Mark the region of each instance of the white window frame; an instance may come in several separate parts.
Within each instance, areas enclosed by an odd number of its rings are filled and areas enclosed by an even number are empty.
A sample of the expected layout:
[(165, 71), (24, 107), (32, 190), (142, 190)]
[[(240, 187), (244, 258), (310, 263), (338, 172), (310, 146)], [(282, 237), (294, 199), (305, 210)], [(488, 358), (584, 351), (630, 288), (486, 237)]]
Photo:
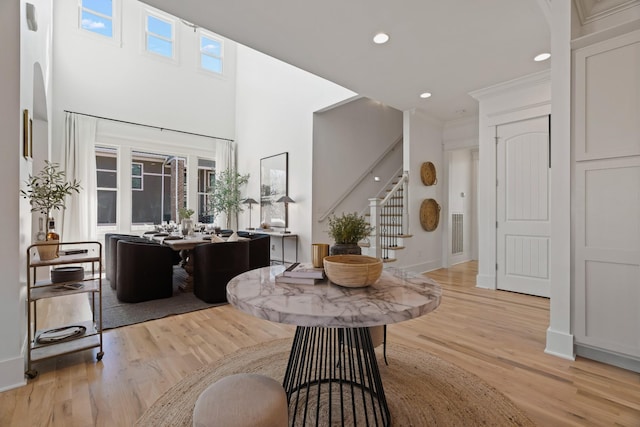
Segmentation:
[[(206, 73), (210, 75), (219, 76), (223, 76), (225, 71), (225, 61), (224, 56), (225, 44), (223, 38), (215, 34), (202, 29), (199, 29), (197, 41), (198, 59), (197, 57), (199, 70)], [(220, 43), (220, 56), (216, 56), (202, 51), (201, 44), (202, 46), (202, 38), (205, 37), (214, 40)], [(219, 59), (221, 62), (221, 72), (219, 73), (208, 69), (203, 67), (202, 62), (202, 54), (210, 57)]]
[[(118, 193), (119, 191), (118, 184), (119, 180), (118, 161), (119, 153), (117, 148), (107, 146), (102, 144), (95, 147), (94, 153), (94, 157), (102, 156), (104, 157), (108, 157), (113, 154), (116, 159), (116, 169), (107, 169), (97, 168), (95, 172), (115, 172), (116, 176), (116, 183), (115, 187), (97, 187), (95, 191), (106, 191), (115, 192), (117, 201), (119, 197)], [(96, 224), (97, 230), (103, 230), (108, 231), (114, 228), (114, 224), (108, 223), (110, 224)], [(118, 222), (118, 215), (116, 210), (116, 225)], [(97, 198), (97, 192), (96, 193)]]
[[(144, 54), (154, 58), (175, 63), (177, 63), (178, 51), (177, 20), (173, 17), (163, 13), (144, 7), (142, 15), (142, 34), (141, 49)], [(168, 39), (155, 33), (149, 33), (148, 26), (148, 18), (149, 16), (166, 22), (171, 24), (172, 34), (171, 32), (172, 38)], [(148, 49), (148, 35), (170, 42), (172, 45), (172, 56), (168, 57), (152, 51)]]
[[(121, 0), (112, 0), (112, 16), (110, 17), (106, 16), (87, 8), (83, 8), (83, 0), (78, 0), (78, 7), (77, 26), (79, 33), (87, 37), (116, 44), (117, 46), (121, 46)], [(104, 17), (111, 20), (112, 26), (112, 33), (111, 37), (83, 28), (82, 23), (82, 15), (83, 9), (98, 16)]]
[[(132, 171), (131, 170), (132, 187), (132, 191), (144, 191), (144, 164), (140, 162), (131, 161)], [(133, 172), (133, 166), (135, 165), (139, 165), (140, 167), (140, 175), (134, 175)], [(133, 180), (137, 178), (140, 179), (140, 188), (134, 188), (133, 184)]]

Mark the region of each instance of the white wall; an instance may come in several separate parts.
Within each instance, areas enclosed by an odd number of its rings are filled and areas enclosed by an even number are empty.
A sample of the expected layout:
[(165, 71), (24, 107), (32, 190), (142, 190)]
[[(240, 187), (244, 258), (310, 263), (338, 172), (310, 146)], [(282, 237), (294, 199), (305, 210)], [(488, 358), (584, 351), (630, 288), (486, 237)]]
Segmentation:
[[(289, 152), (289, 196), (297, 203), (289, 205), (289, 230), (300, 235), (299, 248), (299, 260), (310, 260), (310, 253), (312, 222), (312, 173), (313, 163), (312, 154), (313, 122), (314, 112), (354, 96), (354, 92), (239, 44), (238, 51), (236, 114), (236, 138), (238, 145), (238, 170), (242, 173), (250, 173), (250, 178), (246, 190), (246, 196), (259, 200), (260, 170), (260, 159), (284, 152)], [(248, 211), (239, 214), (239, 228), (248, 227)], [(252, 225), (259, 224), (259, 207), (254, 207)], [(287, 259), (291, 258), (292, 248), (287, 248)], [(292, 244), (293, 239), (287, 239), (287, 244)], [(276, 252), (280, 250), (276, 243)]]
[[(22, 110), (27, 109), (33, 114), (33, 101), (34, 63), (41, 63), (44, 77), (48, 78), (50, 58), (49, 53), (51, 0), (32, 1), (37, 8), (39, 20), (38, 32), (28, 31), (25, 16), (25, 2), (10, 1), (0, 2), (0, 32), (3, 42), (0, 54), (0, 126), (3, 130), (0, 145), (0, 153), (6, 160), (0, 170), (0, 180), (3, 197), (3, 220), (7, 225), (3, 234), (3, 244), (0, 248), (0, 270), (3, 278), (0, 288), (0, 343), (0, 391), (24, 384), (26, 340), (26, 294), (25, 279), (26, 249), (31, 242), (31, 217), (29, 203), (19, 196), (20, 187), (31, 171), (31, 161), (22, 157)], [(50, 84), (46, 81), (40, 85), (49, 90)]]
[[(399, 267), (418, 272), (436, 269), (442, 267), (442, 215), (448, 207), (443, 203), (444, 189), (441, 179), (443, 171), (442, 124), (419, 110), (404, 111), (403, 124), (404, 148), (403, 162), (405, 171), (409, 171), (409, 206), (407, 207), (409, 218), (409, 233), (414, 237), (403, 239), (405, 248), (398, 262), (394, 263), (394, 267)], [(436, 230), (429, 232), (425, 231), (420, 224), (419, 216), (420, 206), (423, 200), (429, 198), (435, 199), (441, 206), (440, 224)], [(431, 186), (424, 186), (420, 178), (420, 169), (422, 162), (431, 161), (435, 166), (438, 179), (438, 183)]]
[[(454, 264), (471, 260), (472, 211), (473, 192), (472, 187), (472, 149), (459, 149), (446, 152), (445, 157), (449, 160), (448, 179), (447, 185), (448, 191), (448, 197), (447, 202), (448, 208), (448, 221), (442, 221), (446, 226), (447, 235), (444, 240), (443, 244), (443, 248), (446, 252), (449, 261), (448, 264)], [(463, 213), (463, 252), (452, 256), (452, 232), (451, 213)], [(442, 212), (442, 216), (446, 215), (447, 213)]]
[[(373, 169), (372, 166), (386, 151), (398, 141), (402, 134), (402, 112), (369, 99), (361, 98), (314, 115), (313, 160), (313, 242), (333, 243), (327, 234), (328, 224), (326, 219), (320, 221), (321, 217), (346, 193), (357, 180), (366, 175), (362, 182), (333, 211), (337, 216), (347, 213), (368, 211), (368, 199), (377, 195), (402, 165), (402, 146), (399, 142), (394, 151), (390, 153)], [(375, 176), (381, 177), (379, 182), (374, 181)]]
[(144, 49), (144, 9), (150, 7), (135, 0), (114, 1), (115, 5), (122, 4), (122, 32), (121, 43), (79, 29), (77, 24), (78, 4), (77, 0), (56, 0), (54, 12), (54, 84), (56, 96), (54, 106), (54, 141), (59, 145), (63, 137), (63, 110), (71, 111), (231, 139), (235, 138), (235, 88), (236, 44), (225, 39), (224, 50), (224, 77), (198, 70), (199, 48), (198, 33), (176, 19), (177, 60), (173, 61), (146, 53)]

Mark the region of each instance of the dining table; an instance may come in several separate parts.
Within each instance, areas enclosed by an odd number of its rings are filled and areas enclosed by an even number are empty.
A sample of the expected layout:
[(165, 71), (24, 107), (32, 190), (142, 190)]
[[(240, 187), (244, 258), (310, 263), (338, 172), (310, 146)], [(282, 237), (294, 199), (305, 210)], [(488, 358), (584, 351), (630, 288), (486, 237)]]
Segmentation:
[(227, 298), (230, 304), (241, 311), (262, 319), (296, 326), (283, 382), (289, 405), (290, 425), (305, 425), (311, 418), (310, 425), (318, 425), (320, 417), (328, 417), (329, 424), (377, 425), (390, 426), (392, 417), (386, 398), (369, 327), (392, 324), (422, 316), (435, 310), (441, 302), (441, 286), (424, 275), (389, 267), (384, 268), (379, 279), (369, 286), (353, 288), (336, 285), (327, 278), (314, 285), (283, 284), (275, 278), (286, 269), (281, 265), (250, 270), (235, 277), (227, 284)]

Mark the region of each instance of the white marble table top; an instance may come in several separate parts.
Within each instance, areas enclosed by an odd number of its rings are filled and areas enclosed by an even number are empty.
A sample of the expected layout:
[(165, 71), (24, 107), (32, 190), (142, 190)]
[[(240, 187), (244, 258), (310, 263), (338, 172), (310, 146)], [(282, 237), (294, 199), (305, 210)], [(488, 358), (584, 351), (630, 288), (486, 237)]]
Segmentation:
[(377, 283), (363, 288), (348, 288), (333, 284), (327, 280), (315, 285), (305, 285), (276, 283), (275, 276), (285, 270), (285, 266), (279, 265), (252, 270), (235, 277), (227, 284), (227, 297), (229, 302), (239, 310), (257, 317), (275, 322), (305, 326), (342, 327), (365, 327), (396, 323), (421, 316), (434, 310), (439, 306), (441, 298), (441, 286), (425, 276), (404, 272), (395, 268), (385, 268)]

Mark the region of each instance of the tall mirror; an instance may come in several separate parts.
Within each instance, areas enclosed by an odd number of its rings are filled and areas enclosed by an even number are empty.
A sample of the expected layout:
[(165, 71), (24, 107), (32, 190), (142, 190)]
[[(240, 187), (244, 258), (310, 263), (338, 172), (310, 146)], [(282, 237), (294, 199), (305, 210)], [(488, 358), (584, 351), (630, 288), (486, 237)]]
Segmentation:
[(267, 223), (270, 227), (285, 228), (288, 226), (288, 215), (286, 203), (275, 203), (279, 198), (288, 194), (288, 151), (287, 152), (260, 159), (260, 192), (261, 224)]

